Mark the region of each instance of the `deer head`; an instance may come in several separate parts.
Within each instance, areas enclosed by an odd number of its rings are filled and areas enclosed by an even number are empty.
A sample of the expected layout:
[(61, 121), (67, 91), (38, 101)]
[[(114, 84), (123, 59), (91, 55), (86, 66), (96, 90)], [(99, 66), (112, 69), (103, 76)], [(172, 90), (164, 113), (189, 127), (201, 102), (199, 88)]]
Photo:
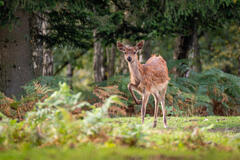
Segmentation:
[(125, 45), (119, 42), (117, 42), (117, 47), (119, 50), (120, 51), (124, 53), (125, 60), (129, 63), (134, 63), (132, 62), (138, 61), (138, 57), (137, 53), (143, 48), (144, 44), (144, 40), (143, 40), (138, 43), (137, 44), (137, 45), (133, 47), (131, 46)]

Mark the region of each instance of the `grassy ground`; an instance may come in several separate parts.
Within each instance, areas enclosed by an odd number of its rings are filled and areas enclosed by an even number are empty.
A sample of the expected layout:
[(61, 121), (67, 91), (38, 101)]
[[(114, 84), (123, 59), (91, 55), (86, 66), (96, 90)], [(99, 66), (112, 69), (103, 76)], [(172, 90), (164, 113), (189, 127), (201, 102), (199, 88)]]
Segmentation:
[(97, 148), (93, 146), (84, 146), (77, 149), (67, 149), (55, 148), (35, 149), (20, 151), (15, 151), (1, 152), (0, 155), (1, 155), (0, 159), (5, 160), (48, 160), (53, 159), (58, 160), (79, 159), (88, 160), (92, 159), (94, 160), (98, 160), (105, 159), (103, 160), (112, 159), (116, 160), (127, 159), (134, 160), (147, 159), (160, 160), (158, 159), (169, 160), (181, 160), (185, 159), (190, 160), (201, 160), (205, 159), (216, 160), (222, 159), (223, 160), (239, 160), (239, 153), (231, 152), (232, 153), (223, 152), (219, 152), (215, 150), (208, 151), (204, 152), (178, 151), (179, 152), (174, 151), (146, 149), (136, 148), (119, 147), (109, 148)]
[[(227, 159), (225, 160), (234, 159), (240, 159), (240, 117), (218, 117), (214, 116), (210, 117), (168, 117), (168, 129), (163, 129), (162, 121), (159, 117), (157, 129), (152, 129), (151, 127), (153, 119), (152, 117), (147, 117), (143, 128), (147, 128), (140, 131), (127, 126), (132, 125), (139, 125), (141, 121), (139, 117), (128, 118), (116, 118), (106, 119), (106, 123), (114, 126), (115, 127), (123, 127), (121, 131), (121, 135), (125, 136), (125, 140), (121, 139), (119, 143), (114, 143), (109, 140), (103, 143), (96, 143), (94, 142), (73, 147), (60, 146), (39, 148), (37, 147), (32, 148), (27, 146), (25, 149), (6, 149), (0, 152), (0, 159), (9, 160), (17, 159), (18, 160), (36, 160), (45, 159), (43, 160), (54, 159), (62, 160), (71, 159), (164, 159), (168, 160), (187, 159)], [(128, 135), (130, 134), (135, 134), (134, 136)], [(123, 129), (126, 125), (126, 130)]]
[[(183, 130), (187, 127), (194, 126), (202, 127), (206, 127), (213, 124), (214, 125), (211, 131), (216, 131), (214, 132), (220, 131), (229, 133), (230, 132), (240, 133), (240, 117), (234, 116), (230, 117), (216, 116), (210, 116), (206, 117), (168, 117), (167, 119), (168, 125), (168, 129), (165, 130)], [(138, 123), (142, 122), (140, 117), (125, 117), (123, 118), (113, 118), (109, 119), (108, 118), (109, 122), (118, 123), (130, 123), (134, 122)], [(163, 129), (162, 118), (158, 118), (158, 121), (157, 130), (159, 130)], [(153, 118), (151, 117), (146, 117), (144, 121), (148, 124), (153, 122)]]

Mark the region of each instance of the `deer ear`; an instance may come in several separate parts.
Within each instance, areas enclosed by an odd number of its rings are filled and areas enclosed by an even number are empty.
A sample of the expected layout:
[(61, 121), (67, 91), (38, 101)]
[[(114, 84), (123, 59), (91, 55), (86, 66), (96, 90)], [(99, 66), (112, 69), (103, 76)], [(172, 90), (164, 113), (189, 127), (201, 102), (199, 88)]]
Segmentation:
[(140, 41), (136, 46), (136, 49), (141, 50), (143, 48), (144, 44), (144, 40)]
[(121, 42), (117, 42), (117, 47), (119, 51), (124, 52), (125, 52), (125, 47)]

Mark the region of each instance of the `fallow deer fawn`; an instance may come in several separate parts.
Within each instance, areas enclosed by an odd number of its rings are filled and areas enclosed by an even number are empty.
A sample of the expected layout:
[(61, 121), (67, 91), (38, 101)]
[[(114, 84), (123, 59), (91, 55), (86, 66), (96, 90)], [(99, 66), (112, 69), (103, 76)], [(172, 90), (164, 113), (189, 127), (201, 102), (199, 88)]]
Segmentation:
[[(130, 73), (130, 83), (128, 84), (128, 88), (136, 104), (141, 104), (142, 102), (141, 115), (142, 119), (142, 123), (144, 123), (144, 119), (146, 112), (146, 107), (150, 94), (152, 94), (154, 98), (155, 102), (154, 119), (153, 127), (154, 129), (157, 125), (158, 106), (160, 101), (162, 107), (164, 127), (167, 128), (166, 112), (165, 105), (165, 96), (168, 84), (168, 82), (170, 79), (168, 76), (168, 69), (165, 60), (161, 56), (157, 56), (153, 55), (145, 64), (141, 64), (138, 59), (137, 53), (143, 48), (144, 41), (140, 41), (137, 45), (133, 47), (117, 42), (117, 47), (121, 52), (125, 53), (124, 57), (128, 64), (129, 69)], [(133, 91), (133, 90), (137, 91), (142, 96), (142, 100), (138, 100)]]

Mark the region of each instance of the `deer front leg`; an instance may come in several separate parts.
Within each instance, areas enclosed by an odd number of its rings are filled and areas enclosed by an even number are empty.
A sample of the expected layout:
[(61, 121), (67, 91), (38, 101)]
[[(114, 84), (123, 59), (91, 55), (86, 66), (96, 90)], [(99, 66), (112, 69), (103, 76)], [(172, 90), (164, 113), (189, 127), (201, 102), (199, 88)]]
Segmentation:
[(146, 106), (148, 102), (149, 96), (151, 94), (147, 93), (144, 93), (142, 97), (142, 106), (141, 110), (142, 124), (144, 123), (144, 119), (146, 112)]
[(130, 92), (136, 104), (139, 105), (143, 102), (142, 101), (137, 99), (137, 98), (134, 93), (132, 89), (133, 87), (135, 90), (136, 87), (137, 86), (131, 83), (128, 84), (128, 89)]

